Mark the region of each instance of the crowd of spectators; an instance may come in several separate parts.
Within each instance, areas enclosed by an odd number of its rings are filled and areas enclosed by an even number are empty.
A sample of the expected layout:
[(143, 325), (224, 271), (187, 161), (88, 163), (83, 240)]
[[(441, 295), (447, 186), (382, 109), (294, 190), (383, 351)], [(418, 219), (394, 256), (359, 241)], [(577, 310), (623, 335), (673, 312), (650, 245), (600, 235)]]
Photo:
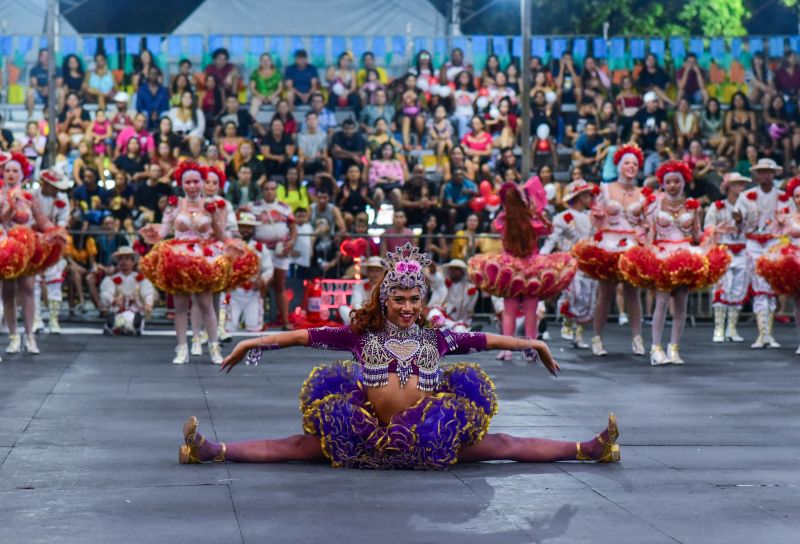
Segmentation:
[[(221, 194), (237, 207), (259, 198), (266, 179), (278, 181), (279, 199), (291, 205), (306, 243), (297, 245), (296, 268), (315, 275), (338, 278), (348, 273), (346, 258), (338, 249), (344, 238), (368, 232), (376, 236), (369, 251), (382, 251), (415, 239), (440, 262), (498, 248), (491, 234), (491, 219), (498, 209), (481, 196), (479, 186), (485, 180), (495, 192), (504, 181), (518, 182), (528, 175), (520, 171), (520, 146), (531, 146), (535, 170), (546, 187), (550, 213), (562, 209), (562, 187), (574, 178), (603, 183), (617, 179), (612, 159), (616, 145), (634, 141), (646, 154), (642, 183), (647, 183), (663, 160), (680, 157), (691, 164), (696, 178), (687, 191), (706, 205), (718, 198), (722, 174), (733, 169), (746, 176), (757, 159), (769, 156), (784, 167), (786, 177), (795, 173), (800, 151), (800, 67), (794, 51), (773, 62), (756, 52), (739, 90), (722, 100), (693, 53), (674, 72), (663, 67), (651, 53), (632, 71), (614, 72), (591, 55), (576, 63), (569, 52), (547, 64), (534, 57), (526, 68), (490, 55), (480, 71), (467, 62), (461, 49), (453, 50), (444, 64), (436, 66), (429, 51), (419, 51), (406, 72), (392, 78), (368, 51), (359, 60), (344, 52), (331, 67), (314, 67), (304, 50), (295, 51), (292, 63), (280, 70), (269, 53), (262, 54), (257, 68), (248, 74), (221, 48), (202, 71), (183, 59), (171, 74), (146, 50), (137, 57), (134, 72), (115, 78), (105, 54), (99, 51), (86, 67), (76, 55), (66, 55), (57, 82), (59, 163), (74, 180), (72, 225), (73, 235), (70, 272), (77, 286), (100, 267), (107, 266), (115, 243), (134, 243), (139, 226), (159, 221), (168, 197), (178, 191), (170, 176), (180, 161), (190, 159), (223, 167), (229, 179)], [(3, 129), (0, 147), (20, 150), (40, 164), (45, 150), (47, 124), (31, 120), (20, 140)], [(26, 104), (30, 113), (47, 100), (47, 52), (43, 50), (31, 72)], [(521, 80), (530, 77), (531, 140), (520, 140)]]

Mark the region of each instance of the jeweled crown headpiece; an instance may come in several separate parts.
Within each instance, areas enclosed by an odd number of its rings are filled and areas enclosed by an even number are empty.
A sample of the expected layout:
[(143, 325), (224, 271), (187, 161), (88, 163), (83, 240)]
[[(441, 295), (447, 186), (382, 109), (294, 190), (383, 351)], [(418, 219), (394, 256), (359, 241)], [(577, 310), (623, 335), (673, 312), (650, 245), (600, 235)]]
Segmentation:
[(420, 291), (420, 295), (424, 297), (427, 292), (427, 285), (423, 270), (432, 263), (427, 253), (420, 253), (419, 248), (415, 247), (410, 242), (393, 252), (387, 252), (386, 257), (380, 263), (387, 272), (380, 286), (380, 300), (382, 304), (398, 289), (411, 289), (418, 287)]

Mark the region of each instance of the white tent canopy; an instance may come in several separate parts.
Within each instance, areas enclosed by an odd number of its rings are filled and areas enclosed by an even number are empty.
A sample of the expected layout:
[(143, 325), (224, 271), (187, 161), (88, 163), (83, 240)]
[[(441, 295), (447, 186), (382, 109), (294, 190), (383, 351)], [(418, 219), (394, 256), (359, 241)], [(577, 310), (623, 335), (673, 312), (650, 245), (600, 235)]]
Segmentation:
[(174, 34), (273, 35), (336, 35), (347, 36), (370, 35), (404, 35), (408, 32), (417, 36), (442, 35), (446, 29), (446, 19), (426, 0), (206, 0), (182, 23), (174, 30)]
[[(47, 0), (0, 0), (0, 34), (35, 35), (47, 35), (46, 22)], [(59, 34), (77, 35), (76, 30), (62, 15), (60, 19)]]

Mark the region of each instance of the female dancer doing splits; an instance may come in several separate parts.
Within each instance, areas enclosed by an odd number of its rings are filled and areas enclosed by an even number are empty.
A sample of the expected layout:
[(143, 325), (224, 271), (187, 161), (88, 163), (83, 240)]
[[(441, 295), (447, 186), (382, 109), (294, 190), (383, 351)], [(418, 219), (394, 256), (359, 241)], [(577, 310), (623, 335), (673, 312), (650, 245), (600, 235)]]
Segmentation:
[[(759, 275), (767, 280), (776, 293), (788, 295), (794, 297), (795, 315), (795, 323), (800, 337), (800, 177), (794, 177), (787, 183), (784, 194), (778, 199), (782, 205), (777, 211), (776, 218), (781, 235), (788, 237), (788, 242), (777, 246), (759, 258), (756, 263), (756, 269)], [(800, 345), (795, 353), (800, 356)], [(794, 210), (790, 207), (794, 203)]]
[[(525, 333), (528, 338), (536, 339), (538, 332), (537, 306), (540, 299), (547, 299), (560, 293), (569, 286), (577, 270), (575, 261), (569, 253), (553, 253), (549, 255), (539, 255), (538, 237), (552, 232), (552, 225), (543, 213), (546, 197), (538, 177), (533, 177), (521, 189), (513, 183), (504, 183), (500, 190), (500, 196), (505, 210), (496, 217), (494, 224), (495, 230), (501, 234), (504, 250), (502, 254), (478, 255), (470, 259), (469, 266), (471, 279), (478, 288), (494, 296), (503, 298), (502, 333), (513, 337), (516, 327), (516, 317), (521, 306), (525, 317)], [(496, 358), (500, 360), (509, 360), (513, 357), (510, 350), (502, 350)]]
[(441, 356), (495, 349), (526, 351), (530, 358), (540, 357), (545, 367), (555, 376), (560, 370), (546, 345), (540, 341), (479, 333), (459, 333), (425, 327), (423, 302), (427, 289), (423, 270), (431, 261), (408, 243), (395, 253), (388, 253), (382, 264), (387, 271), (364, 308), (353, 311), (351, 326), (298, 330), (240, 342), (226, 359), (221, 369), (229, 371), (246, 356), (256, 362), (262, 351), (297, 346), (352, 352), (354, 360), (315, 368), (302, 387), (300, 396), (305, 434), (281, 439), (266, 439), (232, 443), (213, 443), (197, 431), (197, 419), (191, 416), (184, 426), (184, 444), (180, 449), (179, 462), (233, 461), (242, 462), (328, 461), (335, 467), (376, 468), (444, 469), (457, 462), (506, 459), (527, 462), (548, 462), (574, 459), (607, 462), (619, 461), (618, 431), (613, 413), (605, 430), (592, 440), (576, 443), (485, 433), (497, 408), (497, 396), (490, 378), (476, 365), (460, 364), (439, 368)]
[(25, 331), (24, 350), (32, 355), (40, 353), (33, 332), (35, 309), (34, 291), (36, 276), (57, 262), (66, 243), (66, 232), (52, 223), (47, 217), (38, 197), (22, 188), (22, 181), (34, 171), (24, 155), (14, 152), (3, 164), (3, 177), (0, 198), (0, 216), (5, 238), (0, 245), (0, 276), (3, 280), (2, 291), (4, 317), (9, 330), (9, 343), (5, 353), (19, 353), (22, 348), (20, 336), (17, 332), (17, 303), (21, 303)]
[[(158, 243), (142, 260), (140, 268), (147, 278), (160, 289), (174, 295), (175, 305), (175, 325), (178, 343), (173, 364), (184, 364), (188, 362), (189, 353), (187, 338), (190, 299), (199, 307), (205, 328), (209, 336), (209, 353), (214, 364), (221, 364), (223, 359), (217, 337), (217, 317), (214, 312), (213, 295), (228, 286), (232, 273), (231, 254), (236, 252), (232, 245), (225, 245), (226, 203), (220, 199), (203, 199), (203, 185), (207, 177), (207, 167), (188, 161), (177, 167), (174, 175), (178, 185), (182, 187), (186, 197), (170, 197), (164, 216), (163, 223), (146, 225), (139, 232), (148, 244)], [(161, 241), (173, 233), (174, 239)]]
[[(591, 343), (593, 354), (597, 356), (607, 356), (602, 340), (602, 335), (611, 307), (617, 284), (625, 281), (619, 269), (619, 259), (624, 252), (637, 245), (644, 234), (640, 227), (647, 198), (651, 197), (636, 186), (638, 173), (644, 162), (643, 155), (638, 147), (631, 145), (623, 145), (615, 152), (614, 161), (619, 170), (619, 179), (615, 182), (601, 185), (591, 212), (592, 223), (597, 232), (592, 239), (580, 241), (572, 249), (582, 271), (589, 276), (599, 280), (598, 295), (593, 322), (594, 334)], [(645, 350), (642, 337), (641, 302), (638, 288), (625, 282), (624, 287), (625, 306), (629, 315), (632, 334), (632, 350), (635, 355), (645, 355)]]
[[(656, 289), (656, 300), (652, 323), (652, 344), (650, 352), (651, 365), (684, 364), (678, 351), (687, 311), (688, 297), (690, 291), (707, 287), (715, 283), (725, 274), (731, 258), (726, 249), (714, 243), (714, 232), (730, 229), (731, 223), (722, 223), (709, 229), (701, 241), (700, 203), (694, 199), (687, 199), (684, 194), (685, 183), (692, 181), (692, 170), (686, 162), (670, 160), (664, 163), (655, 173), (664, 190), (646, 209), (647, 236), (645, 245), (633, 248), (621, 256), (619, 263), (620, 270), (630, 284), (640, 287)], [(673, 322), (670, 341), (666, 355), (660, 345), (670, 300), (672, 300)]]

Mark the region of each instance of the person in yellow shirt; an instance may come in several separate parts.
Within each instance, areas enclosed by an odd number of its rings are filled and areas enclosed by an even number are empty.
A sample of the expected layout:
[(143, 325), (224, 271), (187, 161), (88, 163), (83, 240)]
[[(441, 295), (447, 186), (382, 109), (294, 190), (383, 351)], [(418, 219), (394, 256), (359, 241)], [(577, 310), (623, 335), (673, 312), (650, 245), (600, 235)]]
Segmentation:
[(286, 184), (278, 184), (277, 191), (277, 200), (285, 203), (290, 206), (293, 213), (299, 208), (309, 209), (310, 203), (307, 188), (301, 185), (297, 168), (291, 165), (286, 172)]
[(380, 83), (384, 85), (389, 83), (387, 72), (383, 68), (376, 66), (375, 59), (373, 52), (367, 51), (362, 55), (361, 62), (362, 67), (357, 72), (356, 78), (357, 86), (360, 87), (366, 82), (367, 73), (370, 69), (375, 70), (378, 74)]
[(480, 218), (475, 214), (470, 214), (465, 221), (465, 228), (461, 230), (457, 231), (451, 247), (451, 259), (460, 259), (465, 260), (474, 254), (476, 245), (476, 237), (480, 224)]

